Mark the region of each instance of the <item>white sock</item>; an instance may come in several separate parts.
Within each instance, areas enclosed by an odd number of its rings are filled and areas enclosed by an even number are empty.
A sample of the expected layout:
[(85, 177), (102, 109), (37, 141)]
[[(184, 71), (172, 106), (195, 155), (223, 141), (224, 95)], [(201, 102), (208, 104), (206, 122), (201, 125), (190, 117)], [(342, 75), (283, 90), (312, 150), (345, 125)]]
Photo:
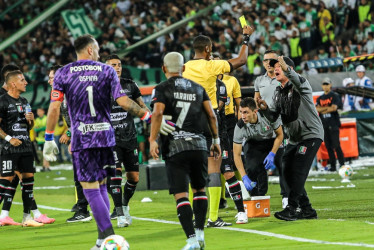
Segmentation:
[(199, 244), (197, 240), (196, 236), (189, 238), (186, 240), (188, 244), (192, 245), (197, 244), (198, 245)]
[(102, 239), (97, 239), (96, 244), (96, 246), (101, 246), (101, 244), (102, 244), (104, 240)]
[(199, 239), (204, 239), (204, 231), (199, 229), (195, 229), (196, 237)]
[(40, 211), (37, 209), (35, 210), (31, 210), (34, 216), (34, 218), (38, 218), (41, 214), (42, 215)]
[(9, 211), (5, 210), (1, 210), (0, 219), (1, 217), (1, 219), (6, 217), (9, 216)]

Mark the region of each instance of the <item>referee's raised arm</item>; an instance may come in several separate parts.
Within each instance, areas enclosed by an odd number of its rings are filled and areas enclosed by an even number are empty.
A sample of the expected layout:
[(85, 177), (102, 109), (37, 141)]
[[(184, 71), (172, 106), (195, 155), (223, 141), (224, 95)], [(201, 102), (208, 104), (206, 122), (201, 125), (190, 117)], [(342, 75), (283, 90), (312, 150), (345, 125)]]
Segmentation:
[(255, 29), (250, 26), (244, 26), (243, 31), (243, 41), (242, 46), (239, 52), (239, 56), (235, 58), (229, 59), (228, 62), (232, 65), (232, 69), (236, 69), (243, 65), (247, 62), (248, 52), (248, 47), (250, 36), (254, 31), (254, 30)]

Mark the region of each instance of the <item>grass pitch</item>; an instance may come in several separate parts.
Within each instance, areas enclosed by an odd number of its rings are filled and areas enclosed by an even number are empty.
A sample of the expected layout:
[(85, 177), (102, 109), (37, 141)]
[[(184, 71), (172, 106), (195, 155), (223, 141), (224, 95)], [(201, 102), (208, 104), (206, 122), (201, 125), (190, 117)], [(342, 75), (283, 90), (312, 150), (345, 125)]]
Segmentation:
[[(278, 184), (270, 184), (268, 193), (271, 197), (271, 217), (249, 219), (249, 223), (244, 225), (235, 225), (235, 218), (236, 212), (233, 201), (228, 200), (229, 208), (221, 210), (218, 215), (226, 221), (234, 223), (232, 227), (218, 228), (209, 228), (205, 230), (206, 249), (336, 249), (374, 248), (374, 216), (373, 212), (374, 166), (358, 170), (354, 169), (356, 174), (351, 178), (351, 184), (343, 183), (337, 173), (310, 177), (307, 182), (306, 189), (314, 208), (318, 211), (318, 220), (302, 220), (291, 222), (280, 221), (273, 217), (274, 212), (281, 210), (281, 198)], [(36, 173), (34, 194), (41, 212), (56, 219), (56, 223), (38, 228), (23, 228), (19, 226), (8, 226), (0, 227), (0, 249), (89, 249), (94, 245), (97, 236), (96, 225), (94, 221), (83, 223), (65, 223), (66, 219), (73, 215), (70, 210), (75, 201), (72, 170), (54, 170), (47, 173)], [(134, 217), (132, 226), (125, 228), (116, 228), (116, 221), (112, 221), (116, 233), (125, 237), (129, 243), (131, 250), (140, 249), (181, 249), (185, 244), (185, 237), (177, 218), (174, 198), (165, 190), (160, 191), (137, 191), (130, 203), (130, 214)], [(22, 209), (21, 192), (19, 187), (10, 214), (14, 220), (20, 222), (22, 218)], [(145, 203), (140, 201), (145, 197), (151, 198), (153, 202)]]

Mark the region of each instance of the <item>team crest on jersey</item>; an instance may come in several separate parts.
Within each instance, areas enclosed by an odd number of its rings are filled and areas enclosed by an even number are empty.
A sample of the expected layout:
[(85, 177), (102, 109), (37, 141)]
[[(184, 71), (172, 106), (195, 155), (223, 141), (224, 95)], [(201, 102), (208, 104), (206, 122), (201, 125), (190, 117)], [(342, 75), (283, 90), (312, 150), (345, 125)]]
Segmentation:
[(19, 113), (23, 113), (24, 112), (23, 107), (22, 105), (18, 105), (16, 106)]
[(268, 126), (264, 126), (263, 128), (263, 132), (269, 131), (270, 130), (270, 126), (266, 125)]
[(298, 151), (299, 154), (303, 154), (304, 155), (306, 153), (307, 149), (308, 148), (304, 146), (300, 146), (299, 150)]

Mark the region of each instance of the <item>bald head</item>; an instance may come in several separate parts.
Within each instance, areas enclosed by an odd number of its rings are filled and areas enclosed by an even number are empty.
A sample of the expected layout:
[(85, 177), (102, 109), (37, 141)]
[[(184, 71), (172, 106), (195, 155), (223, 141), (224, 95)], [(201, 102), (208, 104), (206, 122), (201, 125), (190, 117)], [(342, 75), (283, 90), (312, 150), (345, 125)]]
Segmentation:
[(164, 65), (169, 73), (182, 73), (184, 64), (184, 60), (182, 55), (180, 53), (176, 52), (169, 52), (164, 58)]

